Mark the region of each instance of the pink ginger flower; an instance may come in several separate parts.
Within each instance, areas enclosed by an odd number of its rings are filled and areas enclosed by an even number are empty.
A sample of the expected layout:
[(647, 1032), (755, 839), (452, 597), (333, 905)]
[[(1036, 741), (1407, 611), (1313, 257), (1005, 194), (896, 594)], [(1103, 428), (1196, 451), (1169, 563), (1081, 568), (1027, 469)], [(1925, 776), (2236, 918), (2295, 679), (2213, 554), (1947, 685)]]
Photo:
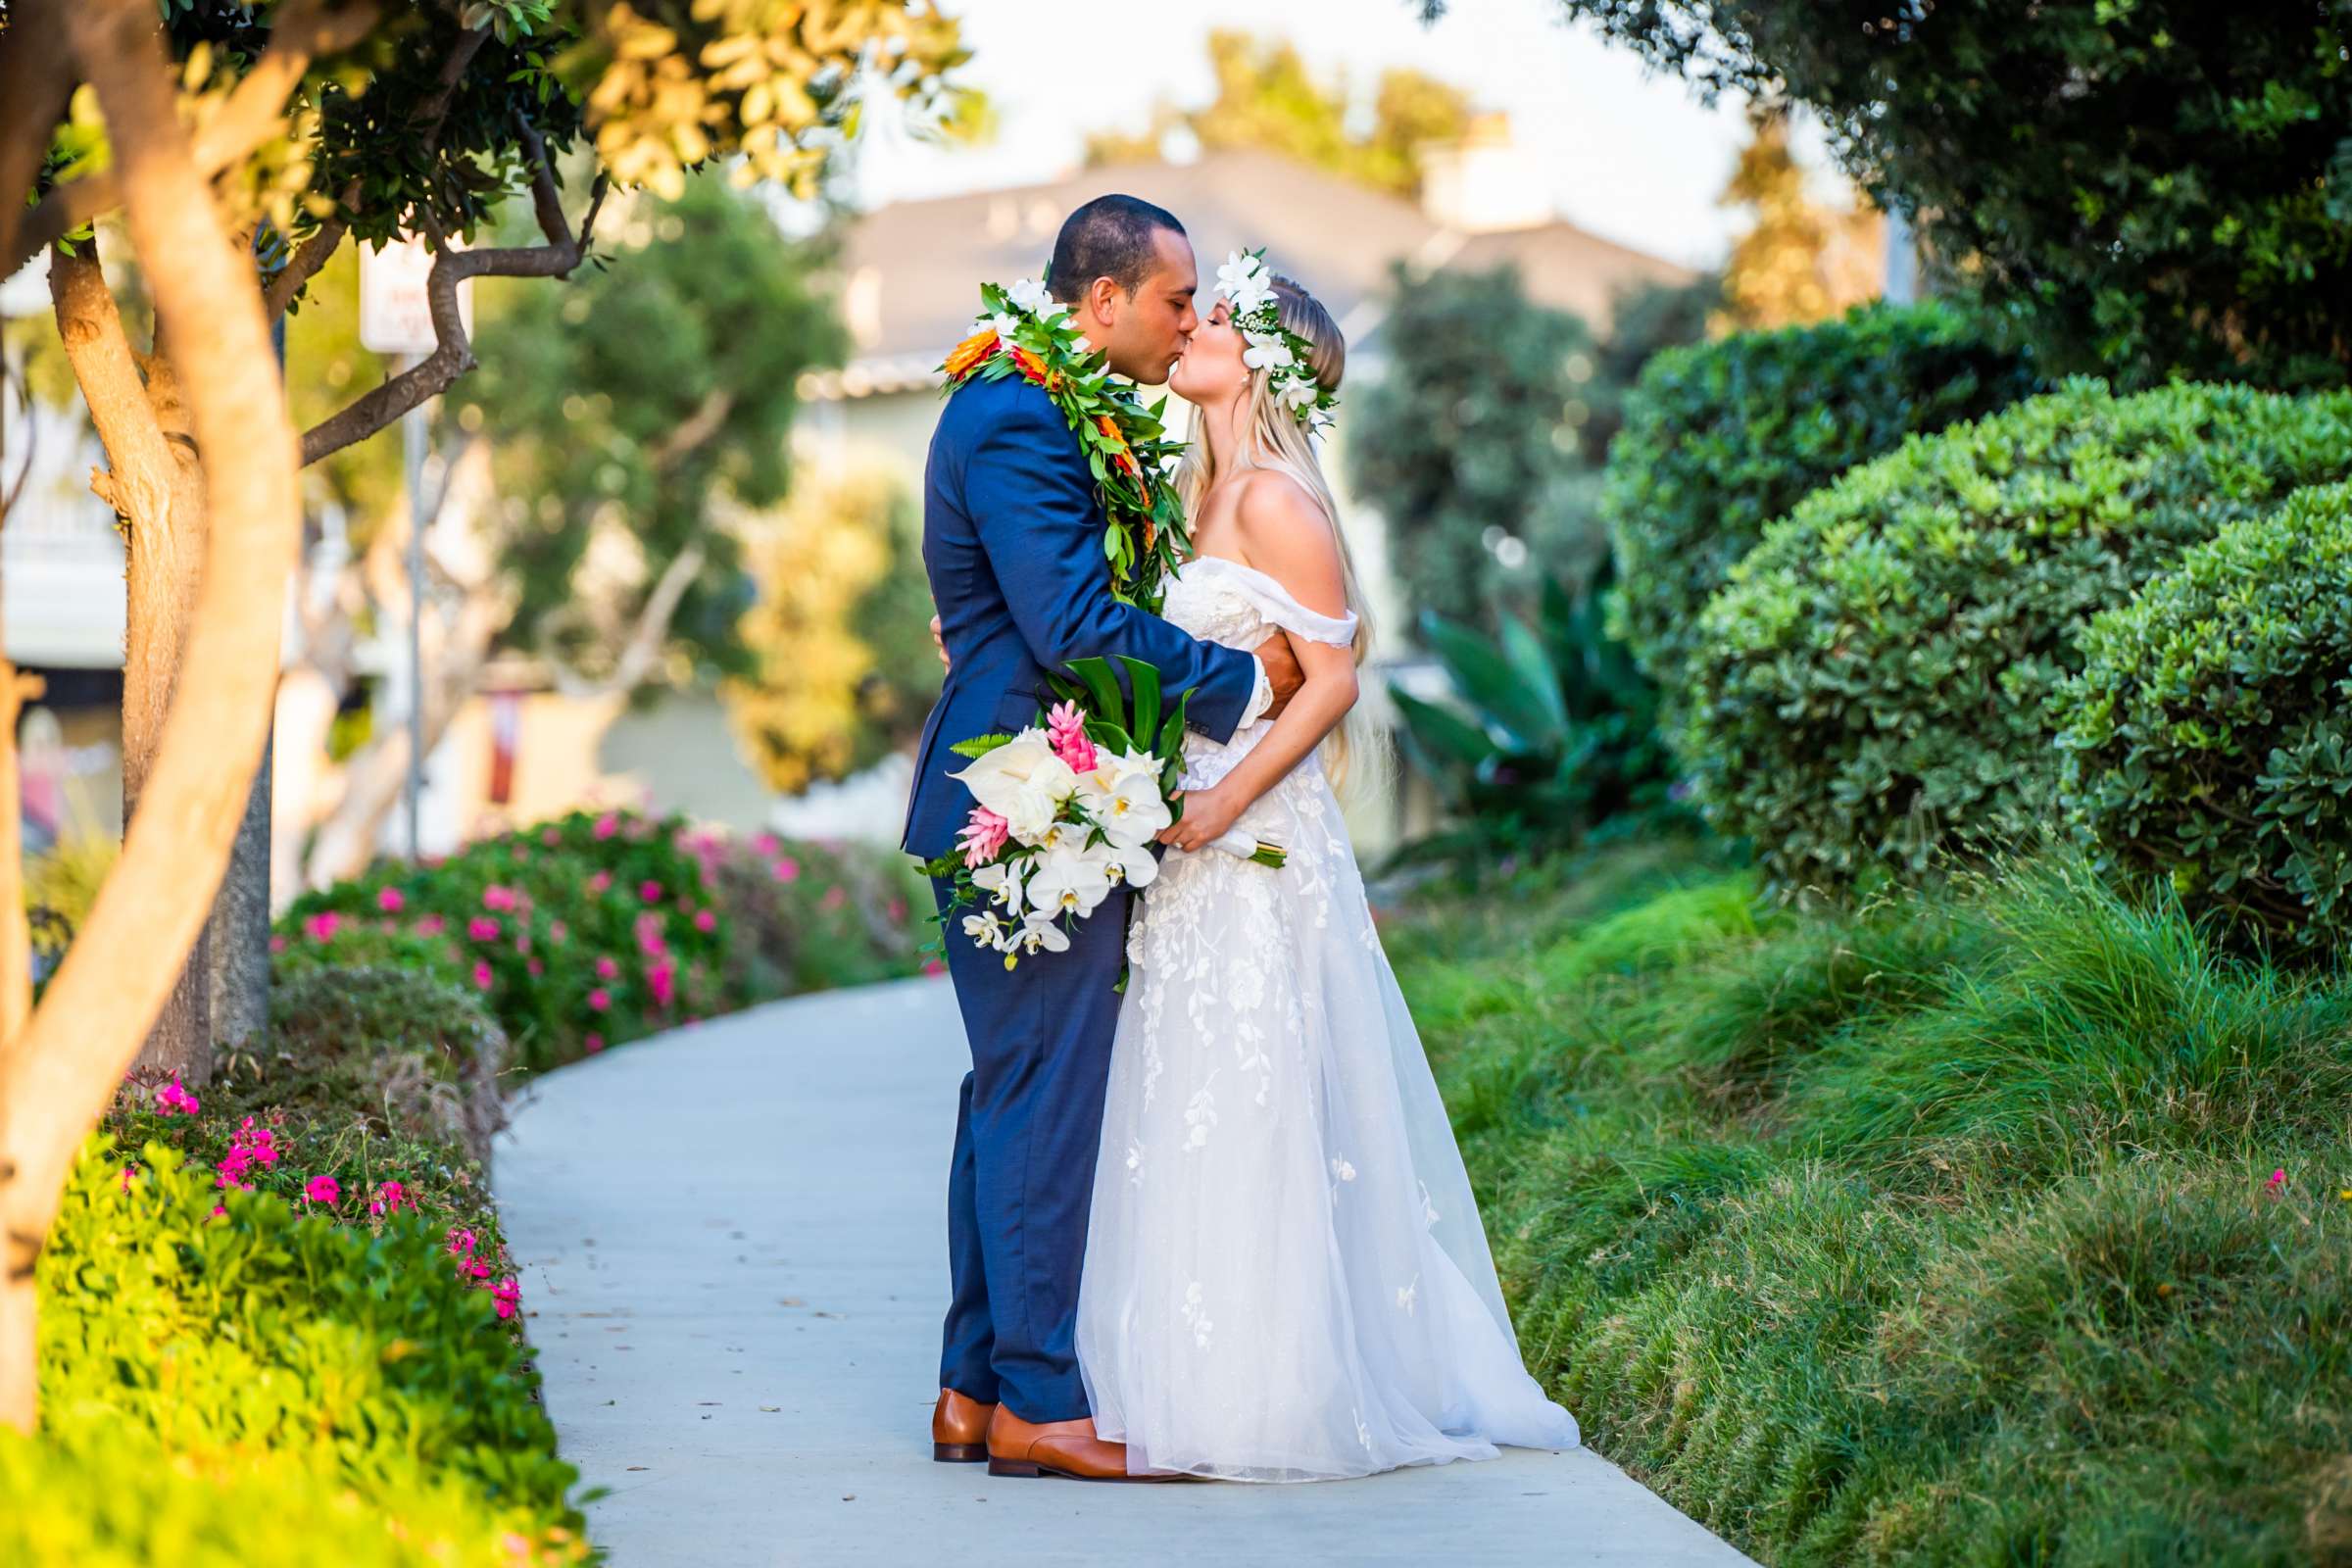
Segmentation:
[(478, 942), (495, 941), (500, 935), (503, 928), (500, 921), (490, 916), (475, 916), (468, 920), (467, 931), (468, 939)]
[(398, 913), (404, 909), (406, 901), (403, 893), (398, 887), (386, 886), (378, 890), (376, 900), (379, 909), (387, 913)]
[(1055, 755), (1076, 772), (1090, 772), (1099, 764), (1095, 750), (1084, 729), (1087, 714), (1073, 703), (1056, 704), (1049, 712), (1049, 745)]
[(310, 1179), (304, 1187), (302, 1197), (307, 1201), (333, 1204), (339, 1201), (341, 1191), (339, 1183), (333, 1176), (317, 1176)]
[(707, 934), (715, 930), (717, 925), (717, 917), (712, 909), (706, 907), (697, 910), (692, 919), (697, 931)]
[(782, 856), (770, 863), (770, 872), (775, 880), (788, 884), (797, 880), (801, 873), (801, 868), (798, 860), (789, 856)]
[(494, 979), (491, 967), (486, 961), (476, 961), (473, 967), (471, 978), (477, 989), (486, 991), (492, 988)]
[(588, 886), (591, 893), (602, 894), (610, 888), (612, 877), (609, 871), (600, 869), (591, 876)]
[(639, 890), (641, 900), (648, 905), (659, 903), (663, 895), (663, 890), (660, 882), (648, 879), (642, 883)]
[(518, 1310), (519, 1295), (519, 1282), (512, 1277), (501, 1281), (491, 1289), (497, 1316), (502, 1320), (514, 1317)]
[(617, 960), (609, 956), (599, 956), (595, 961), (595, 972), (599, 979), (608, 980), (615, 978), (620, 970)]
[(592, 1011), (603, 1012), (611, 1006), (611, 995), (605, 987), (592, 988), (585, 1001)]
[(330, 910), (320, 912), (308, 917), (304, 924), (305, 933), (314, 941), (322, 944), (332, 940), (342, 920), (336, 912)]
[(174, 1079), (158, 1087), (155, 1097), (156, 1108), (159, 1114), (175, 1114), (194, 1115), (200, 1110), (200, 1101)]
[(959, 843), (967, 868), (976, 868), (991, 861), (1003, 848), (1008, 839), (1008, 819), (985, 807), (975, 806), (959, 835)]

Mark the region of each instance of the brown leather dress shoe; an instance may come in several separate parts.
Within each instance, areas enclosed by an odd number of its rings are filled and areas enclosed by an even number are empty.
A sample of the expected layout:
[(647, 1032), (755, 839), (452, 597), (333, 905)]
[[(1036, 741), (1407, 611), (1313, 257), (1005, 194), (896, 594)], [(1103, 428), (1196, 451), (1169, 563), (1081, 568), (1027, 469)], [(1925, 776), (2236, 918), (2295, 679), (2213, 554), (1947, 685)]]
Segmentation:
[(987, 1443), (989, 1475), (1011, 1477), (1050, 1476), (1080, 1480), (1115, 1482), (1155, 1482), (1191, 1480), (1190, 1476), (1174, 1473), (1128, 1474), (1125, 1445), (1100, 1440), (1090, 1418), (1045, 1423), (1029, 1423), (1000, 1404), (989, 1427)]
[(951, 1389), (943, 1389), (935, 1407), (932, 1428), (935, 1460), (943, 1462), (978, 1462), (988, 1457), (987, 1437), (997, 1405), (976, 1400)]

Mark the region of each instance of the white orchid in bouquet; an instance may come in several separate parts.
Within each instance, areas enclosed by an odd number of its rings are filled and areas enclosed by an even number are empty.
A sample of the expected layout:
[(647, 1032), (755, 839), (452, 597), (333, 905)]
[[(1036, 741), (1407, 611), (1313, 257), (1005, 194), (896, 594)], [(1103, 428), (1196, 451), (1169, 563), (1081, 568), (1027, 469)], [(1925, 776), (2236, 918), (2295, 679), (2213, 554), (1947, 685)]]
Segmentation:
[[(961, 930), (976, 946), (1002, 953), (1008, 969), (1023, 956), (1067, 950), (1072, 922), (1092, 914), (1116, 886), (1147, 887), (1159, 869), (1150, 844), (1180, 815), (1181, 744), (1191, 692), (1184, 693), (1164, 725), (1160, 723), (1161, 679), (1154, 665), (1122, 656), (1133, 694), (1132, 710), (1106, 660), (1084, 659), (1069, 665), (1077, 681), (1049, 677), (1060, 701), (1020, 733), (975, 736), (950, 748), (971, 763), (952, 776), (966, 784), (976, 803), (955, 851), (931, 863), (932, 874), (955, 878), (955, 895), (940, 917), (944, 924), (969, 904), (979, 907), (961, 918)], [(1269, 867), (1283, 866), (1286, 853), (1237, 829), (1211, 847)]]

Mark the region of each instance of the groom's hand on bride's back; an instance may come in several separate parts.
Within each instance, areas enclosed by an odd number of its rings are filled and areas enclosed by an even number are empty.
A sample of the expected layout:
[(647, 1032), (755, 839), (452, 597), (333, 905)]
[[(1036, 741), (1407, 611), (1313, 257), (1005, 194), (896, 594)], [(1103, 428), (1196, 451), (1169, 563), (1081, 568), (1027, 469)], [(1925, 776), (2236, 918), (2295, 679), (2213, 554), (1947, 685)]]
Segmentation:
[(930, 628), (943, 669), (951, 668), (951, 661), (944, 644), (944, 639), (941, 616), (934, 614), (930, 621)]
[(1268, 720), (1279, 717), (1303, 683), (1304, 673), (1292, 649), (1287, 635), (1279, 631), (1252, 651), (1265, 670), (1273, 700), (1261, 717)]

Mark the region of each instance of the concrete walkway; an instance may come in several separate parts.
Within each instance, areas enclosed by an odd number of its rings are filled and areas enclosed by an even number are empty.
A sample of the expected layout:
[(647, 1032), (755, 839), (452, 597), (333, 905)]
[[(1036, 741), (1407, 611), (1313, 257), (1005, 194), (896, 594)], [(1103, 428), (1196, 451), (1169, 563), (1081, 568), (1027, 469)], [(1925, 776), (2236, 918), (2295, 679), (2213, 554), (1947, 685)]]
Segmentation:
[(610, 1495), (590, 1506), (592, 1534), (619, 1568), (683, 1565), (1154, 1564), (1595, 1564), (1670, 1568), (1747, 1561), (1593, 1453), (1506, 1452), (1503, 1458), (1313, 1486), (1191, 1485), (1133, 1487), (988, 1478), (982, 1466), (932, 1463), (927, 1429), (945, 1295), (944, 1174), (965, 1047), (947, 982), (927, 979), (792, 1001), (626, 1047), (542, 1079), (519, 1105), (498, 1152), (495, 1182), (564, 1453)]

